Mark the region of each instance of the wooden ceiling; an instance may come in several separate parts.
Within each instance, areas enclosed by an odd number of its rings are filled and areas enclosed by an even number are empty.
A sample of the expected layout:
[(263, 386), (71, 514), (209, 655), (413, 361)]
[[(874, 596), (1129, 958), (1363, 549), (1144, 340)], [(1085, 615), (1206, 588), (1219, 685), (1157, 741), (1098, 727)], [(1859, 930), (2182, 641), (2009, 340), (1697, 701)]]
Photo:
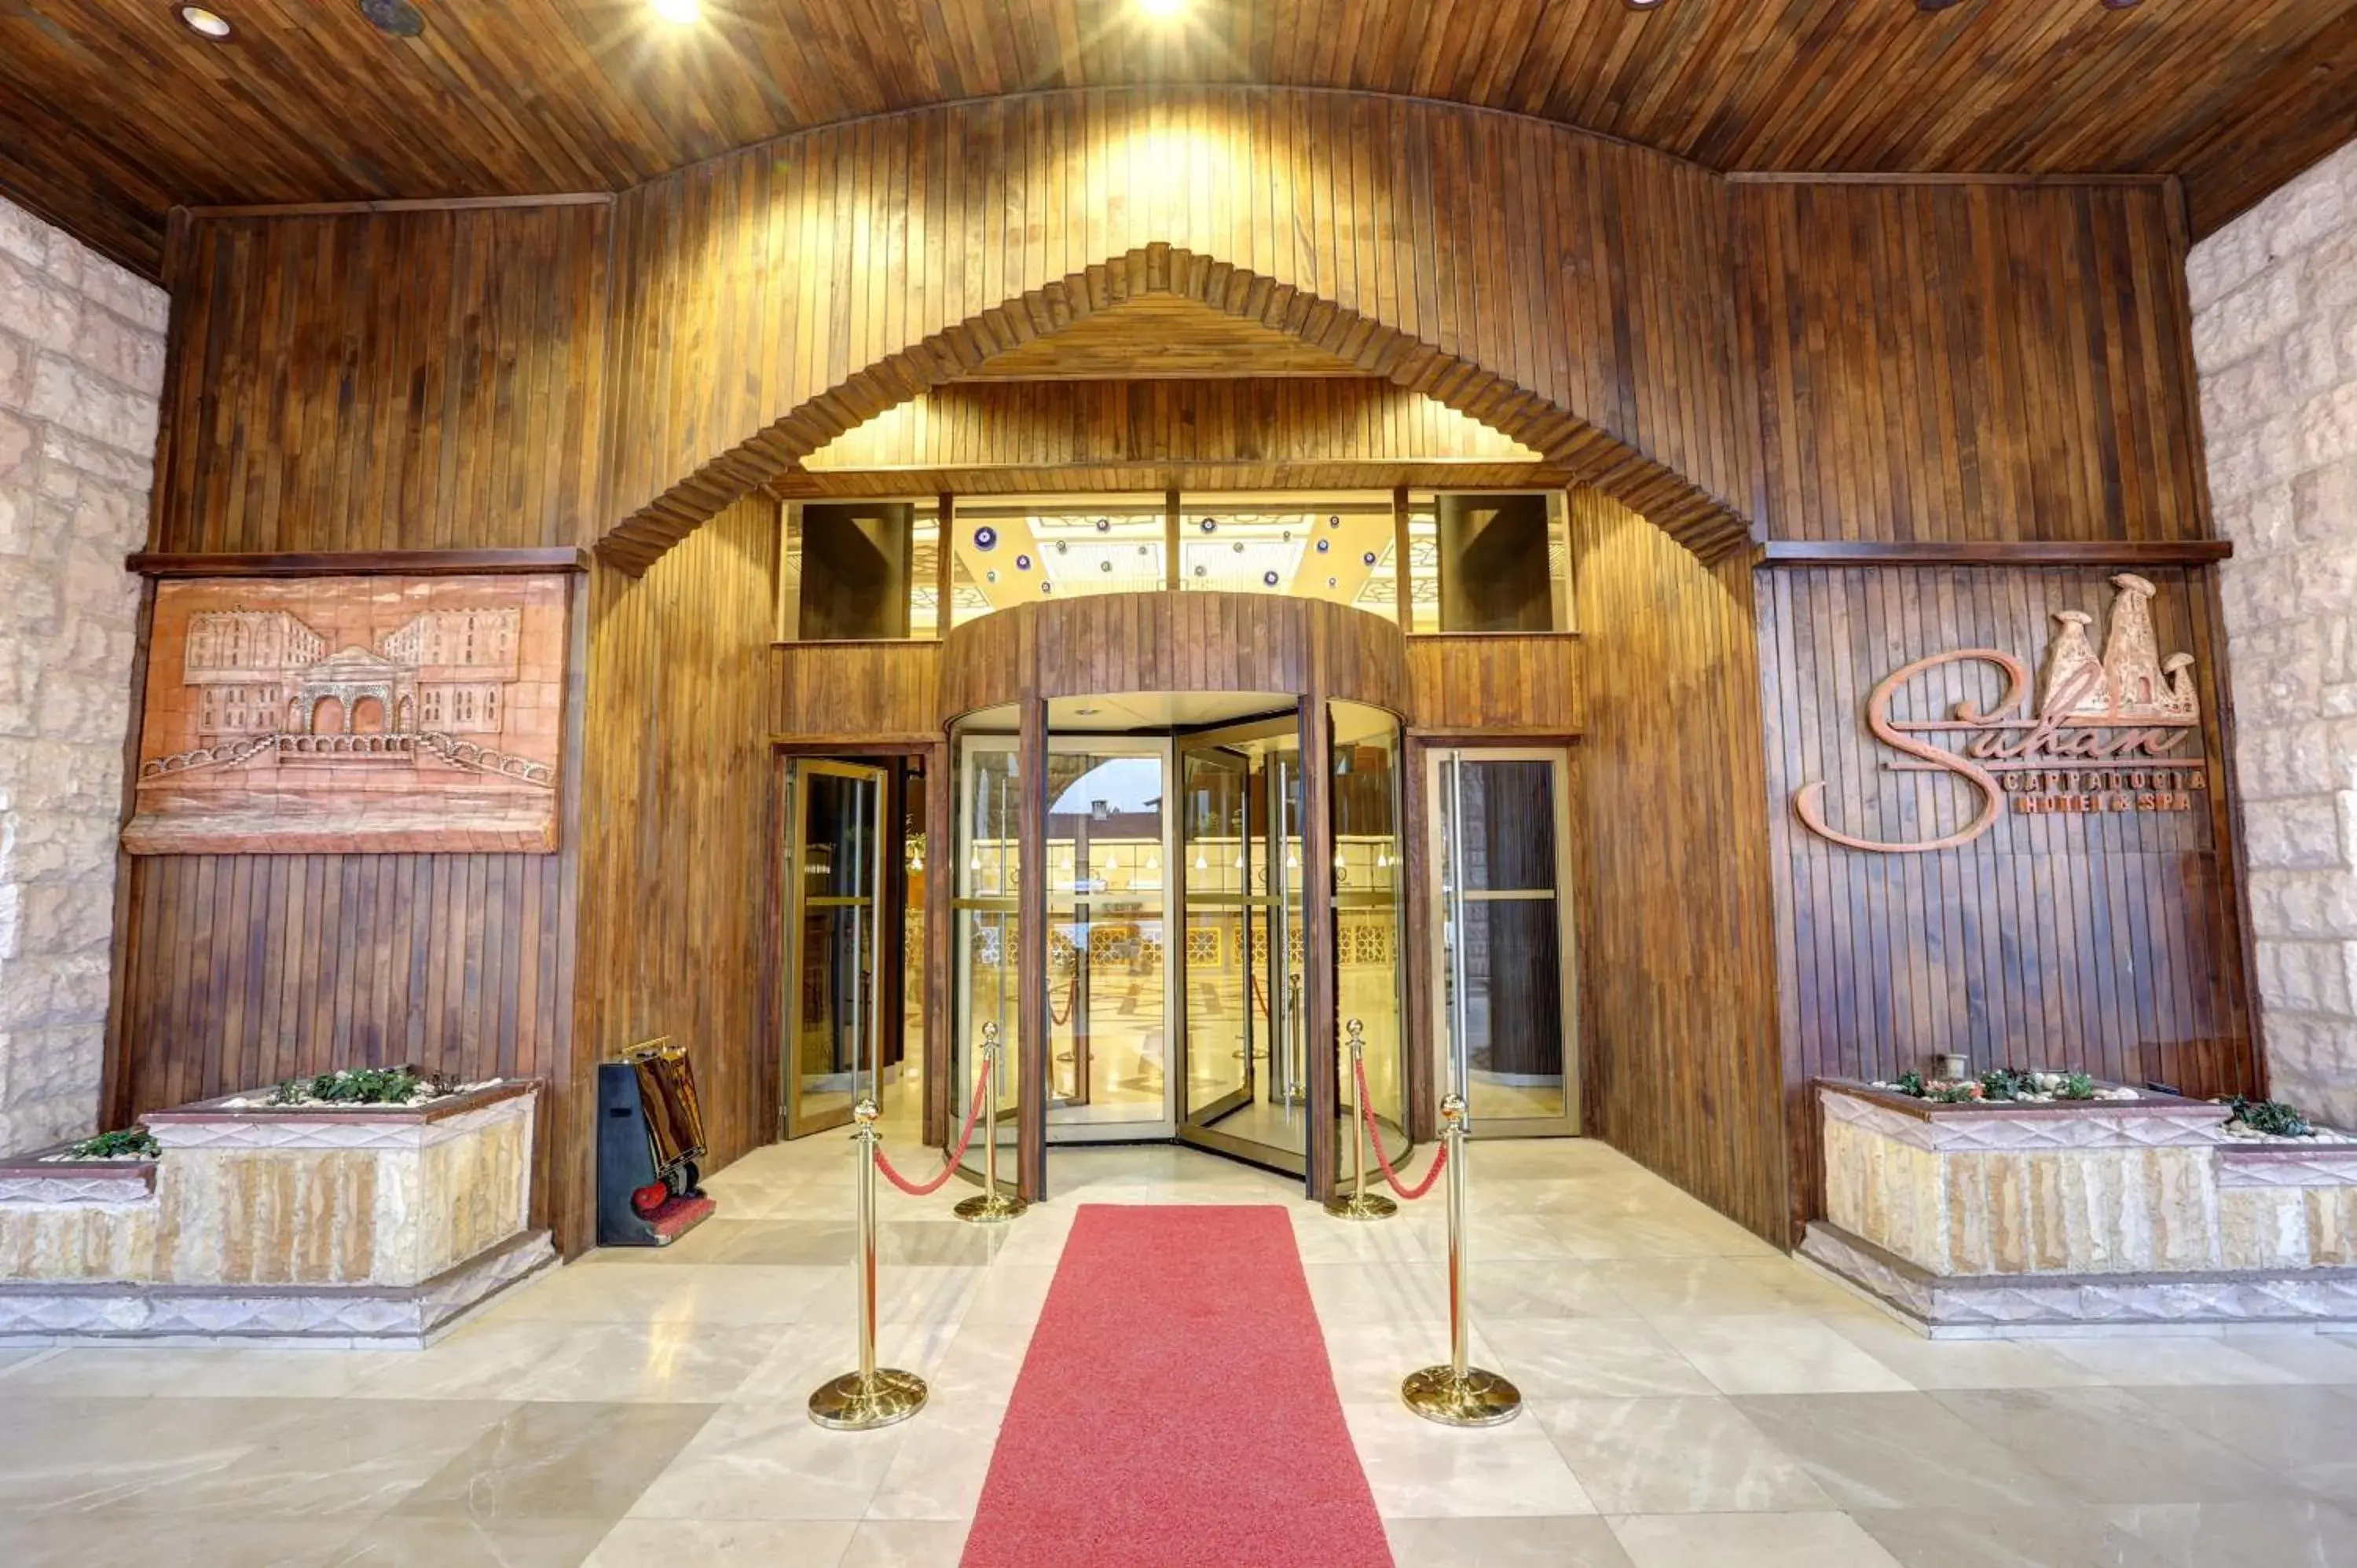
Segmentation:
[(920, 104), (1034, 90), (1180, 81), (1256, 82), (1405, 93), (1532, 113), (1661, 148), (1723, 171), (2182, 174), (2198, 231), (2221, 223), (2357, 131), (2357, 8), (2344, 0), (2149, 0), (2117, 10), (2094, 0), (1963, 0), (1928, 12), (1910, 0), (1668, 0), (1641, 12), (1615, 0), (1198, 0), (1178, 22), (1152, 22), (1129, 0), (705, 0), (705, 20), (684, 28), (657, 19), (645, 0), (416, 0), (425, 30), (406, 41), (377, 32), (352, 0), (214, 0), (235, 31), (217, 44), (188, 31), (167, 0), (0, 0), (0, 189), (142, 272), (157, 271), (164, 218), (172, 206), (479, 197), (622, 188), (689, 162), (813, 125)]

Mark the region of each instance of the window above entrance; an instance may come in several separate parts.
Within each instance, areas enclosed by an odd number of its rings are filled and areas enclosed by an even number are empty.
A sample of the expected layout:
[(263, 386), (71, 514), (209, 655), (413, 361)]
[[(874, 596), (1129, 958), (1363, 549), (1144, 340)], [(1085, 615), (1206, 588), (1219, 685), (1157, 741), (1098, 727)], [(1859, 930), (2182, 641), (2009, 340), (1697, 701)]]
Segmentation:
[(793, 502), (786, 510), (780, 625), (783, 640), (920, 639), (1016, 605), (1111, 594), (1211, 591), (1324, 599), (1402, 623), (1410, 633), (1540, 633), (1570, 629), (1566, 498), (1561, 490), (1470, 492), (1290, 490), (1013, 496)]

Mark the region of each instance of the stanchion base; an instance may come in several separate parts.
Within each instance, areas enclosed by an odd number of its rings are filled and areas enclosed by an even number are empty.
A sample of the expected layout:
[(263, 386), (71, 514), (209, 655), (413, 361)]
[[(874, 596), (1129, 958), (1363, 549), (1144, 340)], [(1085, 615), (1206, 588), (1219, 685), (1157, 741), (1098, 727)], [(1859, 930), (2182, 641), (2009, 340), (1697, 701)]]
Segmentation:
[(1469, 1367), (1460, 1380), (1451, 1365), (1443, 1364), (1420, 1369), (1405, 1379), (1401, 1390), (1404, 1401), (1412, 1412), (1428, 1420), (1455, 1426), (1474, 1427), (1501, 1424), (1515, 1418), (1522, 1409), (1522, 1397), (1514, 1385), (1499, 1374)]
[(1351, 1220), (1369, 1221), (1391, 1218), (1397, 1214), (1397, 1204), (1385, 1196), (1376, 1192), (1349, 1197), (1339, 1196), (1325, 1201), (1325, 1212), (1330, 1216)]
[(968, 1197), (954, 1206), (953, 1212), (959, 1218), (970, 1222), (985, 1224), (1006, 1222), (1024, 1214), (1029, 1207), (1026, 1199), (996, 1192)]
[(873, 1374), (850, 1371), (823, 1385), (810, 1395), (808, 1409), (811, 1419), (819, 1425), (836, 1430), (867, 1430), (895, 1424), (918, 1413), (927, 1402), (929, 1389), (921, 1378), (903, 1370), (878, 1368)]

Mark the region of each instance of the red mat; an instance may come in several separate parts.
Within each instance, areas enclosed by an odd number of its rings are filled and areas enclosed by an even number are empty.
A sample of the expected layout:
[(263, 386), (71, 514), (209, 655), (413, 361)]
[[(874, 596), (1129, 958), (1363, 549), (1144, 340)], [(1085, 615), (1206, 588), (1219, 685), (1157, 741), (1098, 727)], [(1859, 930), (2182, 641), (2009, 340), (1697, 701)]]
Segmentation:
[(962, 1562), (968, 1568), (1101, 1568), (1129, 1563), (1164, 1568), (1388, 1568), (1394, 1560), (1345, 1423), (1286, 1213), (1277, 1207), (1082, 1206), (1012, 1397)]

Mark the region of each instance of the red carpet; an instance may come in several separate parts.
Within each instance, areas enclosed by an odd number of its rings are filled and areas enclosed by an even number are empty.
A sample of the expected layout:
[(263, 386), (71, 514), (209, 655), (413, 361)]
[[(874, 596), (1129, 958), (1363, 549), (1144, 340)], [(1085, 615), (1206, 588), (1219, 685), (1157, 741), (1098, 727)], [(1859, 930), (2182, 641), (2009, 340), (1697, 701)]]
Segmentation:
[(1347, 1430), (1286, 1213), (1277, 1207), (1082, 1206), (1011, 1400), (963, 1560), (967, 1568), (1096, 1568), (1131, 1564), (1167, 1568), (1388, 1568), (1394, 1559)]

